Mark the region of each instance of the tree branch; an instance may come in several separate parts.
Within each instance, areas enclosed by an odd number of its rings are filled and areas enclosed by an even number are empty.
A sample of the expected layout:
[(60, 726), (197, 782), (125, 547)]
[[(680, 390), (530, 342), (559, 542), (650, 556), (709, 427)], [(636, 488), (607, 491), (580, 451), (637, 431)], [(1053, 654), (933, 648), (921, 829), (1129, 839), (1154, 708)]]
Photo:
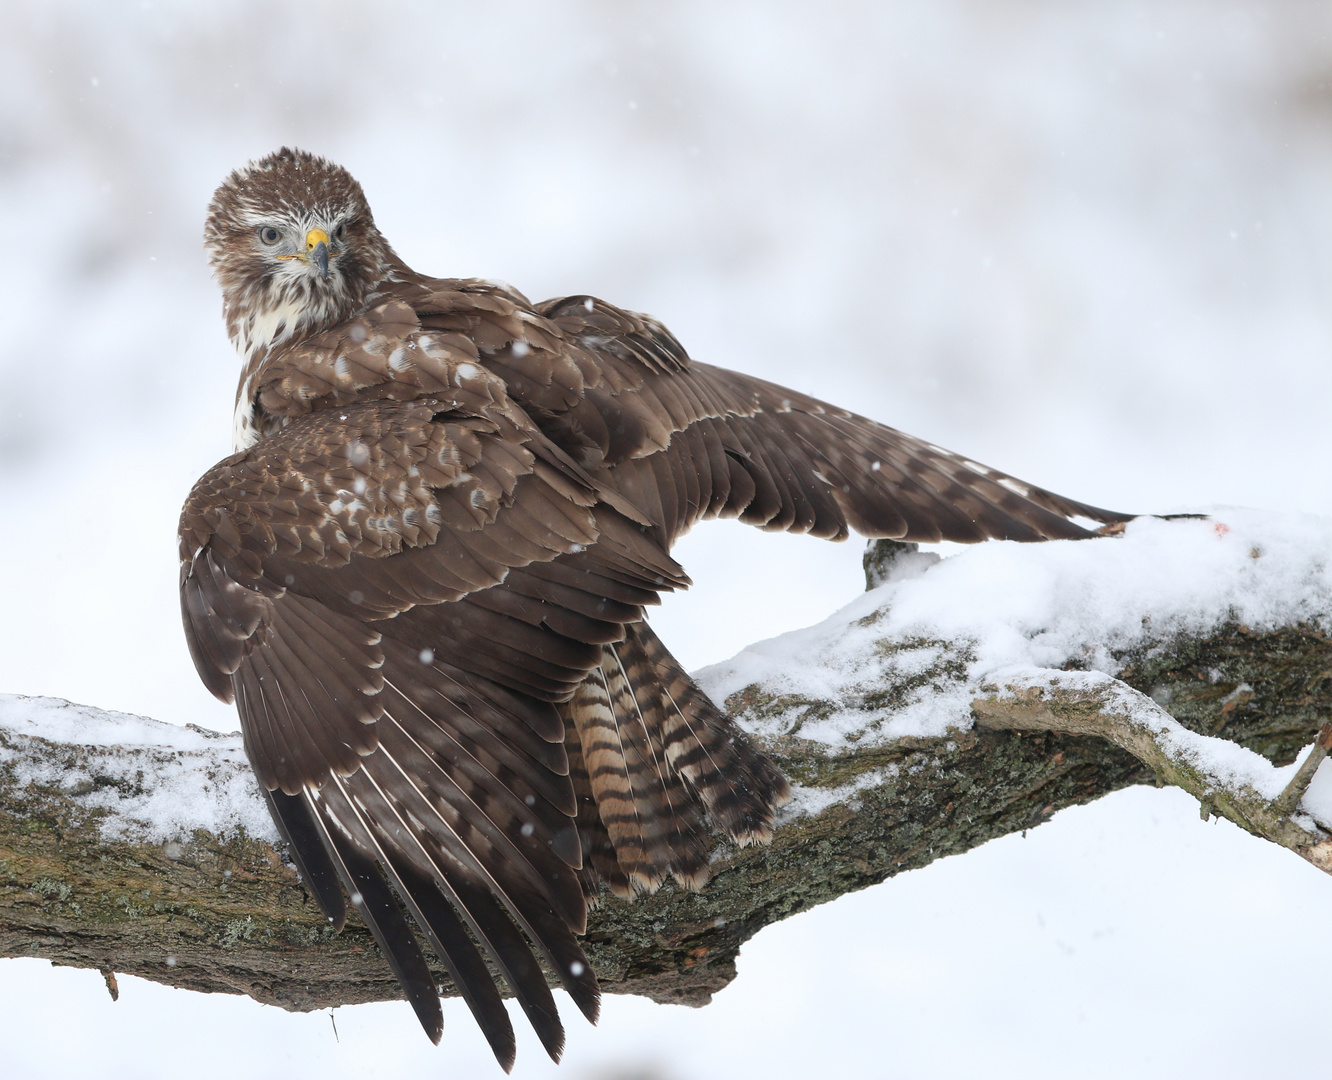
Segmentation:
[[(976, 640), (923, 640), (915, 631), (881, 631), (892, 586), (864, 600), (871, 613), (830, 631), (855, 692), (803, 690), (758, 679), (729, 694), (725, 702), (795, 781), (797, 793), (771, 846), (714, 852), (714, 880), (697, 895), (670, 886), (632, 905), (608, 897), (590, 919), (586, 948), (606, 990), (700, 1005), (732, 978), (739, 946), (765, 925), (933, 860), (1045, 822), (1059, 810), (1137, 783), (1175, 783), (1202, 799), (1204, 813), (1215, 812), (1329, 870), (1332, 844), (1311, 794), (1296, 815), (1279, 800), (1297, 769), (1286, 769), (1332, 715), (1332, 642), (1318, 621), (1299, 619), (1258, 632), (1231, 620), (1200, 633), (1151, 634), (1106, 653), (1117, 674), (1062, 670), (979, 670)], [(369, 935), (358, 924), (334, 935), (283, 858), (234, 736), (220, 736), (44, 699), (0, 698), (0, 953), (101, 970), (134, 974), (182, 988), (240, 993), (297, 1011), (401, 996)], [(937, 731), (899, 734), (892, 723), (936, 707)], [(839, 738), (811, 737), (829, 717), (842, 717)]]
[(1251, 834), (1290, 849), (1325, 872), (1332, 872), (1332, 828), (1322, 807), (1308, 806), (1304, 814), (1294, 814), (1325, 753), (1332, 726), (1324, 723), (1299, 768), (1278, 770), (1266, 759), (1231, 742), (1189, 731), (1146, 695), (1103, 673), (1030, 670), (1008, 673), (982, 688), (986, 693), (972, 702), (977, 724), (990, 729), (1099, 736), (1130, 753), (1155, 773), (1159, 781), (1177, 786), (1199, 799), (1204, 821), (1217, 812)]

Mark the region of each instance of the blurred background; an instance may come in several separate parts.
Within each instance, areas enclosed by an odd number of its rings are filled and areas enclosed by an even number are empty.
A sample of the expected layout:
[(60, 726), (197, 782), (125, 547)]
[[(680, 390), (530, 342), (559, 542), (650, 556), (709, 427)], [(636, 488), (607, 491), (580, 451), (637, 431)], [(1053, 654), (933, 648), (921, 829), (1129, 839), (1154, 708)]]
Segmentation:
[[(1332, 513), (1332, 291), (1332, 9), (1322, 2), (959, 0), (819, 4), (546, 0), (542, 3), (5, 2), (0, 17), (0, 499), (0, 691), (39, 694), (231, 730), (236, 720), (198, 684), (179, 632), (174, 528), (183, 495), (228, 446), (236, 367), (199, 244), (206, 202), (228, 171), (285, 143), (334, 157), (361, 179), (381, 228), (411, 266), (439, 275), (500, 277), (535, 298), (587, 291), (663, 319), (695, 356), (811, 392), (1070, 496), (1120, 510), (1173, 511), (1232, 505)], [(1192, 799), (1156, 790), (1127, 792), (768, 929), (744, 949), (736, 982), (701, 1012), (610, 998), (596, 1032), (572, 1015), (563, 1078), (601, 1080), (823, 1075), (880, 1077), (1247, 1076), (1325, 1068), (1321, 1040), (1301, 1036), (1303, 1013), (1323, 1001), (1332, 948), (1319, 933), (1332, 883), (1288, 854), (1198, 819)], [(7, 1077), (498, 1076), (464, 1009), (451, 1005), (442, 1048), (429, 1047), (404, 1004), (350, 1008), (307, 1016), (125, 980), (113, 1006), (97, 973), (0, 960), (0, 1074)], [(713, 524), (677, 549), (698, 586), (654, 615), (654, 625), (688, 667), (723, 659), (750, 641), (818, 620), (860, 591), (859, 544), (831, 545)], [(529, 1037), (514, 1075), (554, 1075)]]

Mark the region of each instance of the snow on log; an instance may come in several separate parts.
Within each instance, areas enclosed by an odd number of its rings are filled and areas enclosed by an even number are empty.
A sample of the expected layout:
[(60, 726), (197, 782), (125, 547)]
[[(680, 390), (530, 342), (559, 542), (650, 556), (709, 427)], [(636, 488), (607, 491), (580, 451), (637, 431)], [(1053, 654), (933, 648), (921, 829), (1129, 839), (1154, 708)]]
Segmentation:
[[(1034, 545), (989, 543), (945, 558), (886, 541), (869, 547), (866, 569), (874, 588), (821, 624), (756, 645), (698, 675), (702, 685), (740, 720), (791, 775), (796, 791), (772, 846), (740, 850), (718, 845), (712, 883), (698, 895), (671, 887), (631, 905), (607, 896), (590, 920), (586, 948), (607, 990), (700, 1005), (732, 978), (740, 944), (771, 922), (1003, 834), (1040, 825), (1060, 809), (1136, 783), (1173, 783), (1199, 796), (1204, 814), (1216, 812), (1328, 869), (1332, 863), (1332, 767), (1318, 769), (1332, 741), (1332, 694), (1332, 523), (1309, 517), (1225, 510), (1203, 520), (1137, 520), (1119, 538)], [(241, 993), (294, 1010), (398, 997), (396, 985), (362, 927), (333, 934), (286, 863), (244, 761), (239, 738), (46, 699), (0, 696), (0, 956), (41, 956), (62, 964), (135, 974), (180, 987)]]

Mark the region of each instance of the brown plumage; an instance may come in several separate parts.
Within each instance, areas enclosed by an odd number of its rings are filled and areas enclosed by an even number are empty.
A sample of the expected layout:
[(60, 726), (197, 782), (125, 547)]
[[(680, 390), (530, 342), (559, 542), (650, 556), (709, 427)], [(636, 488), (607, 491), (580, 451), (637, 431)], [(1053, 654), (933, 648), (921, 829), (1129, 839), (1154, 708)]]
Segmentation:
[(431, 279), (406, 268), (379, 234), (359, 185), (337, 165), (286, 149), (232, 174), (212, 200), (205, 237), (231, 336), (244, 360), (235, 413), (236, 452), (207, 473), (189, 495), (180, 524), (182, 610), (192, 657), (210, 691), (238, 705), (247, 752), (300, 873), (330, 920), (341, 927), (348, 895), (382, 948), (429, 1035), (438, 1041), (443, 1020), (417, 932), (442, 959), (505, 1069), (513, 1063), (514, 1037), (490, 964), (519, 1002), (552, 1058), (564, 1043), (543, 963), (591, 1020), (597, 1016), (598, 985), (578, 945), (588, 899), (653, 890), (668, 878), (693, 889), (706, 881), (710, 829), (743, 844), (768, 840), (787, 781), (690, 679), (644, 622), (644, 608), (689, 581), (668, 550), (697, 521), (718, 516), (840, 540), (854, 531), (915, 541), (1088, 537), (1072, 518), (1126, 519), (1031, 486), (836, 407), (745, 375), (695, 363), (658, 322), (582, 295), (533, 305), (513, 289), (477, 280)]

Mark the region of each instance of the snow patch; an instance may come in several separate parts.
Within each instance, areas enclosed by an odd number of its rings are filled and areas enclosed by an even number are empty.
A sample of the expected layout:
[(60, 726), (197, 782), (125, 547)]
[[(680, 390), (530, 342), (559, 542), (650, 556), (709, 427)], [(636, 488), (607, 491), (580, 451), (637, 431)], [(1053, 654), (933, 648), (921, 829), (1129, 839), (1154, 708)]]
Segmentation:
[[(214, 735), (201, 729), (181, 727), (126, 713), (101, 710), (55, 698), (0, 694), (0, 761), (8, 780), (21, 788), (36, 785), (57, 788), (87, 810), (108, 810), (99, 827), (106, 841), (122, 839), (160, 843), (189, 838), (197, 828), (223, 837), (243, 829), (248, 835), (276, 844), (279, 839), (247, 762), (240, 735)], [(41, 743), (54, 744), (49, 752)]]
[(1182, 634), (1206, 634), (1231, 621), (1262, 631), (1305, 621), (1332, 626), (1332, 520), (1224, 507), (1199, 520), (1141, 519), (1130, 523), (1121, 537), (1036, 544), (989, 542), (931, 564), (918, 558), (820, 624), (751, 645), (732, 659), (698, 671), (697, 682), (719, 703), (754, 685), (761, 690), (765, 703), (744, 715), (745, 726), (762, 737), (794, 735), (833, 747), (878, 745), (906, 736), (934, 737), (971, 726), (970, 703), (984, 679), (1005, 668), (1084, 668), (1114, 676), (1120, 668), (1112, 653)]
[(883, 767), (870, 770), (839, 786), (826, 788), (793, 783), (791, 798), (779, 808), (777, 822), (779, 826), (808, 815), (816, 815), (834, 804), (848, 804), (855, 807), (856, 797), (862, 791), (880, 786), (899, 775), (900, 771), (898, 765), (890, 764)]

